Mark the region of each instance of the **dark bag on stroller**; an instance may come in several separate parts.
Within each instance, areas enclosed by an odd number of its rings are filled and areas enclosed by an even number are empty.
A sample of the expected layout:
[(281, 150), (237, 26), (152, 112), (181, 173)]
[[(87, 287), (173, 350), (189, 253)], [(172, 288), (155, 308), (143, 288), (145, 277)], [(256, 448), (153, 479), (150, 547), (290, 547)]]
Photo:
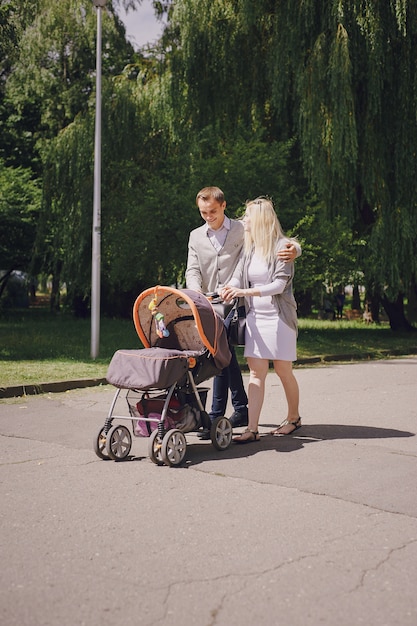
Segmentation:
[[(165, 402), (165, 398), (161, 396), (152, 398), (146, 392), (136, 404), (136, 409), (138, 413), (142, 417), (137, 420), (134, 427), (136, 435), (148, 437), (157, 427), (160, 420)], [(174, 396), (170, 400), (165, 420), (165, 429), (175, 428), (175, 418), (181, 407), (180, 403)], [(153, 420), (148, 422), (148, 419)]]
[(233, 309), (233, 315), (230, 321), (228, 329), (228, 337), (230, 345), (235, 346), (245, 346), (246, 317), (246, 313), (245, 306), (238, 306), (238, 303), (236, 303)]
[[(145, 392), (140, 401), (137, 402), (136, 409), (138, 415), (143, 416), (138, 418), (134, 425), (134, 429), (135, 435), (140, 436), (149, 437), (157, 427), (162, 415), (165, 400), (165, 396), (151, 397)], [(197, 419), (195, 411), (192, 407), (187, 404), (183, 406), (179, 400), (173, 396), (169, 401), (167, 413), (164, 422), (165, 430), (176, 428), (185, 432), (189, 432), (195, 428), (197, 424)]]

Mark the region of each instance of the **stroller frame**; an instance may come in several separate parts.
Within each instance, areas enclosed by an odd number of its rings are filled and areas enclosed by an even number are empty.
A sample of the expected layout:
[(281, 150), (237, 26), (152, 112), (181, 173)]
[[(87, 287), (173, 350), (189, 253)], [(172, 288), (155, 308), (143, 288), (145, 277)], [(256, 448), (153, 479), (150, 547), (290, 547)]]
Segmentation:
[[(148, 455), (153, 462), (158, 465), (178, 466), (185, 460), (187, 445), (185, 434), (202, 428), (210, 431), (210, 440), (217, 451), (224, 451), (230, 446), (232, 438), (232, 424), (226, 417), (221, 416), (212, 421), (205, 409), (208, 388), (196, 385), (220, 370), (218, 363), (213, 364), (213, 343), (204, 336), (202, 349), (197, 350), (187, 349), (183, 351), (165, 349), (161, 341), (150, 340), (140, 325), (138, 314), (140, 304), (148, 301), (150, 295), (159, 294), (163, 303), (164, 297), (193, 298), (207, 308), (207, 303), (211, 309), (216, 328), (223, 334), (223, 323), (207, 299), (200, 293), (159, 286), (148, 290), (139, 295), (134, 305), (134, 320), (136, 329), (145, 347), (144, 350), (116, 352), (112, 360), (123, 364), (123, 359), (138, 356), (159, 358), (161, 354), (180, 358), (183, 366), (185, 359), (187, 370), (185, 374), (181, 373), (174, 382), (161, 388), (158, 384), (145, 385), (128, 383), (125, 388), (122, 382), (113, 382), (111, 375), (109, 382), (117, 386), (105, 423), (94, 439), (94, 450), (99, 459), (119, 461), (129, 458), (132, 445), (132, 435), (128, 426), (118, 423), (119, 420), (130, 422), (133, 435), (139, 436), (135, 427), (139, 419), (153, 428), (148, 440)], [(168, 417), (170, 410), (170, 402), (173, 397), (186, 399), (184, 406), (188, 405), (193, 412), (195, 418), (191, 430), (184, 423), (177, 428)], [(135, 408), (135, 403), (145, 392), (149, 398), (158, 398), (163, 404), (161, 414), (151, 416), (139, 414)], [(119, 401), (124, 395), (128, 409), (128, 415), (119, 413)], [(201, 335), (203, 325), (199, 318), (196, 325)], [(191, 324), (190, 315), (183, 319)], [(145, 328), (149, 328), (146, 320)], [(193, 314), (197, 312), (192, 308)]]

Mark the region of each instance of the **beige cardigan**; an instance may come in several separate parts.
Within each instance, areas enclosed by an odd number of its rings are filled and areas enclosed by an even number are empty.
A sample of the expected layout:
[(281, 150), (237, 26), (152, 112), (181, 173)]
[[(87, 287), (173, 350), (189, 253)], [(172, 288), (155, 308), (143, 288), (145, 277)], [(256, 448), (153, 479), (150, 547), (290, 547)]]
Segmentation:
[[(280, 318), (291, 328), (297, 332), (298, 330), (297, 311), (297, 307), (293, 292), (294, 265), (294, 261), (288, 262), (281, 261), (276, 255), (274, 259), (268, 267), (268, 271), (271, 282), (279, 278), (287, 280), (285, 287), (281, 293), (271, 296), (271, 299), (277, 311)], [(251, 287), (248, 275), (248, 270), (253, 253), (253, 249), (249, 255), (242, 254), (240, 261), (237, 266), (233, 277), (232, 284), (238, 285), (242, 288), (247, 289)], [(277, 242), (276, 251), (284, 249), (289, 240), (284, 237)], [(249, 309), (249, 298), (245, 297), (245, 306), (247, 313)], [(299, 246), (298, 242), (294, 242), (298, 251)]]
[(216, 251), (207, 235), (207, 225), (205, 224), (191, 231), (188, 246), (188, 257), (185, 275), (186, 281), (186, 287), (203, 293), (216, 292), (220, 286), (226, 285), (230, 280), (238, 263), (244, 240), (243, 222), (230, 219), (230, 228), (223, 246), (219, 252)]

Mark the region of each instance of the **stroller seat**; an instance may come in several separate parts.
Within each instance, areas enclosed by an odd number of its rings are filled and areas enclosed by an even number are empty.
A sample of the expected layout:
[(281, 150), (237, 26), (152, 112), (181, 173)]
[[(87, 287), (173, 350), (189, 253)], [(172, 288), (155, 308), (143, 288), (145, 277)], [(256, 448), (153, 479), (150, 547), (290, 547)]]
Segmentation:
[(147, 390), (168, 388), (174, 383), (182, 380), (186, 375), (189, 368), (189, 358), (199, 356), (199, 351), (185, 351), (156, 347), (141, 349), (119, 350), (115, 352), (109, 365), (106, 377), (108, 382), (118, 388)]

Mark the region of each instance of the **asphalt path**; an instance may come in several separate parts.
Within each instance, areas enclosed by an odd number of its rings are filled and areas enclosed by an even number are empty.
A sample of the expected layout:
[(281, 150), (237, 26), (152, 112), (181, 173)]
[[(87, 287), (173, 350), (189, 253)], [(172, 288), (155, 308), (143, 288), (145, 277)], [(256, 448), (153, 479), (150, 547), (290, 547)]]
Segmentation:
[(292, 436), (275, 438), (267, 432), (285, 416), (285, 400), (281, 384), (274, 374), (268, 374), (265, 403), (261, 414), (261, 441), (219, 452), (210, 444), (188, 433), (186, 463), (176, 468), (155, 465), (148, 457), (148, 439), (134, 438), (130, 457), (125, 462), (103, 461), (95, 455), (92, 444), (108, 413), (115, 388), (106, 386), (0, 400), (1, 515), (0, 623), (5, 626), (180, 626), (327, 625), (416, 626), (417, 620), (417, 356), (408, 358), (299, 368), (295, 371), (300, 386), (303, 427)]

